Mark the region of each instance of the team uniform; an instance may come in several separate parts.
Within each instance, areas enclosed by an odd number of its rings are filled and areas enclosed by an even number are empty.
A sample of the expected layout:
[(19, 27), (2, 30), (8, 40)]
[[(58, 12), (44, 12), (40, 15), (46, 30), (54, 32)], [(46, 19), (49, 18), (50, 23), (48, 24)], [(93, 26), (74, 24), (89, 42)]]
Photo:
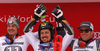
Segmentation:
[(13, 44), (10, 44), (6, 43), (5, 39), (7, 38), (4, 36), (0, 37), (0, 51), (27, 51), (27, 48), (29, 44), (25, 36), (25, 35), (21, 36), (20, 36), (14, 40)]
[(71, 47), (73, 51), (97, 51), (100, 43), (100, 38), (99, 38), (95, 40), (91, 39), (85, 46), (87, 47), (83, 48), (80, 48), (79, 45), (79, 41), (81, 40), (77, 39), (72, 40), (71, 44), (70, 45), (70, 47)]

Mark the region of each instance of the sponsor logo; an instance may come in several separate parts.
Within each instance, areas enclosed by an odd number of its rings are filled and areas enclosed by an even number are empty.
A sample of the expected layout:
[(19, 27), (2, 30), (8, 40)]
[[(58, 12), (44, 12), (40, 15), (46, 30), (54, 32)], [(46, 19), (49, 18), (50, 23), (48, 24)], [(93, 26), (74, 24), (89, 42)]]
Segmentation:
[(79, 46), (74, 46), (74, 49), (84, 49), (88, 48), (89, 49), (93, 49), (93, 46), (88, 46), (84, 48), (80, 48)]
[(15, 19), (14, 18), (10, 18), (9, 21), (15, 21)]
[(42, 26), (46, 26), (46, 23), (45, 22), (40, 25)]
[(62, 22), (67, 23), (65, 24), (69, 25), (66, 20), (62, 20)]
[[(25, 43), (23, 42), (14, 42), (13, 44), (23, 45)], [(3, 41), (2, 46), (4, 45), (8, 45), (8, 44), (4, 42)]]
[(83, 24), (80, 26), (90, 26), (87, 24)]
[(30, 21), (31, 22), (35, 20), (33, 17)]

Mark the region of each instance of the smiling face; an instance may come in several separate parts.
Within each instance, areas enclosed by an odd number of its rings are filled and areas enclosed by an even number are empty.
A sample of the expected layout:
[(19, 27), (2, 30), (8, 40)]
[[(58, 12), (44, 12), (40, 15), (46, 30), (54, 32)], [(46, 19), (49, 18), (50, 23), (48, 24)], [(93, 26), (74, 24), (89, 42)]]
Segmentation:
[(84, 27), (82, 27), (78, 30), (80, 30), (80, 34), (82, 39), (85, 41), (86, 41), (92, 38), (93, 32), (93, 31), (88, 28)]
[(7, 26), (7, 30), (8, 34), (13, 36), (17, 34), (18, 30), (17, 26), (13, 24), (8, 24)]
[(40, 34), (41, 41), (42, 40), (45, 44), (45, 42), (49, 42), (51, 39), (51, 33), (49, 29), (44, 29), (40, 31), (41, 36)]

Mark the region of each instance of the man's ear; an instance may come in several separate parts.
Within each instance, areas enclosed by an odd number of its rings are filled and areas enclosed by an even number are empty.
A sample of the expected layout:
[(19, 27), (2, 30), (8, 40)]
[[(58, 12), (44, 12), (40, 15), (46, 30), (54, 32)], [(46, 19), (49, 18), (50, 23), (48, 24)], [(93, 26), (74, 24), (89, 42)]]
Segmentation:
[(94, 32), (95, 31), (91, 31), (92, 36)]

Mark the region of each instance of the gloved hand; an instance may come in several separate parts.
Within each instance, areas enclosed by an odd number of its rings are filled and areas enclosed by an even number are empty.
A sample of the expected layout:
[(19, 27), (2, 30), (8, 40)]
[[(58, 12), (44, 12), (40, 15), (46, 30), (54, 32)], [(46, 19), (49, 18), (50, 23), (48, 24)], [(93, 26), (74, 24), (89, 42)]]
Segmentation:
[(24, 32), (26, 33), (33, 30), (31, 29), (32, 27), (33, 26), (36, 24), (36, 21), (42, 18), (45, 18), (46, 12), (47, 10), (45, 6), (41, 4), (37, 5), (37, 7), (34, 11), (34, 17), (30, 20), (26, 26), (25, 25)]
[(64, 20), (65, 20), (63, 16), (63, 12), (61, 8), (57, 5), (55, 9), (52, 11), (52, 15), (54, 15), (57, 21), (58, 18), (59, 21)]
[(46, 18), (45, 17), (47, 11), (46, 7), (42, 4), (38, 4), (40, 5), (37, 5), (37, 7), (34, 11), (34, 16), (35, 20), (38, 20), (42, 18)]

